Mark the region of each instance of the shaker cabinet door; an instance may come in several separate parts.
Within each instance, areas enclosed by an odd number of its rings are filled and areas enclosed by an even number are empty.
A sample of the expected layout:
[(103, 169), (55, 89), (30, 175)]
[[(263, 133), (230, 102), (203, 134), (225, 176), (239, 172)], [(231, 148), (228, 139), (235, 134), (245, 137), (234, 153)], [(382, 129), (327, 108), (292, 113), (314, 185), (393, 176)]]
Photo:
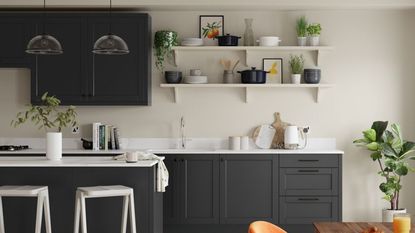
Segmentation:
[(40, 103), (42, 95), (46, 92), (57, 97), (61, 100), (63, 105), (76, 104), (80, 104), (86, 100), (86, 90), (85, 61), (83, 55), (86, 49), (84, 41), (86, 30), (85, 19), (71, 15), (60, 15), (58, 16), (49, 16), (43, 23), (39, 20), (38, 25), (39, 27), (37, 33), (41, 33), (43, 30), (48, 34), (56, 38), (61, 43), (63, 50), (63, 54), (57, 55), (32, 55), (36, 60), (34, 68), (32, 68), (32, 90), (31, 95), (32, 99), (32, 103)]
[(221, 223), (238, 224), (246, 224), (258, 220), (262, 220), (277, 223), (278, 219), (278, 196), (277, 189), (278, 185), (277, 160), (274, 155), (221, 155), (220, 168), (220, 172), (221, 176), (220, 181), (220, 219)]
[(94, 54), (91, 52), (87, 54), (88, 74), (88, 94), (89, 104), (94, 105), (150, 105), (151, 81), (151, 73), (150, 64), (151, 60), (150, 27), (150, 17), (146, 14), (114, 14), (112, 18), (102, 16), (98, 17), (90, 17), (88, 20), (88, 41), (91, 47), (91, 51), (96, 40), (110, 32), (110, 24), (112, 33), (122, 38), (128, 46), (130, 53), (122, 55), (104, 55)]
[(181, 157), (181, 162), (183, 178), (181, 181), (183, 185), (182, 188), (183, 192), (182, 213), (184, 223), (195, 224), (210, 224), (219, 223), (219, 155), (185, 155)]

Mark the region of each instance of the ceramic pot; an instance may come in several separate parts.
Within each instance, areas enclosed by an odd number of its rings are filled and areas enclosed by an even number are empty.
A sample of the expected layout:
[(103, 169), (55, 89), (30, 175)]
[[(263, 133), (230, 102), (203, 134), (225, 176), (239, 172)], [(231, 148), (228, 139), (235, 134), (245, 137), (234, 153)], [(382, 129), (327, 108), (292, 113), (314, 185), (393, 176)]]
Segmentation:
[(311, 46), (319, 46), (319, 36), (311, 36), (309, 37), (308, 38), (310, 47)]
[(262, 83), (262, 84), (266, 82), (266, 74), (269, 73), (269, 72), (261, 70), (258, 70), (254, 67), (253, 66), (250, 70), (238, 71), (237, 72), (241, 74), (241, 82), (244, 83), (249, 83), (253, 84), (258, 83)]
[(297, 42), (298, 46), (306, 46), (307, 44), (307, 37), (297, 37)]
[(393, 215), (396, 214), (401, 213), (405, 213), (408, 211), (405, 209), (393, 210), (387, 209), (383, 209), (382, 212), (382, 222), (393, 222)]
[(291, 83), (294, 84), (300, 84), (301, 82), (301, 74), (291, 74)]
[(321, 70), (319, 69), (304, 69), (304, 79), (305, 83), (312, 84), (318, 84), (320, 82), (321, 78)]
[(231, 34), (227, 34), (223, 36), (219, 36), (215, 37), (218, 39), (218, 45), (221, 46), (238, 46), (238, 40), (242, 37), (237, 36), (229, 35)]
[(48, 132), (46, 135), (46, 157), (48, 160), (57, 161), (62, 159), (62, 133), (60, 132)]

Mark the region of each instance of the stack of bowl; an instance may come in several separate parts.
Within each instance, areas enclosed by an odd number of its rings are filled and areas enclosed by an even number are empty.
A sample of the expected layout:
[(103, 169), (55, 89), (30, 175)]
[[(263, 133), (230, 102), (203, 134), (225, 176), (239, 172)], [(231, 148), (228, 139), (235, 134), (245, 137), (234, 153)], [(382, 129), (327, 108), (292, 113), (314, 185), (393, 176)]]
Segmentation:
[(203, 40), (200, 38), (183, 38), (182, 42), (181, 43), (182, 46), (203, 46)]

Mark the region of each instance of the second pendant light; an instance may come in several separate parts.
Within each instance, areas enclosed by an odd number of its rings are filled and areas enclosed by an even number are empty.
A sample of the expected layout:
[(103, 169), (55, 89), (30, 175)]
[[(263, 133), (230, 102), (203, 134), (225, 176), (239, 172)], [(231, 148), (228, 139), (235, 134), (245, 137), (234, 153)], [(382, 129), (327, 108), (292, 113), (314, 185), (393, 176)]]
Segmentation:
[(110, 0), (110, 10), (109, 8), (110, 16), (109, 34), (103, 36), (96, 40), (92, 52), (96, 54), (111, 55), (119, 55), (128, 54), (129, 52), (128, 46), (126, 42), (120, 37), (116, 35), (112, 34), (112, 0)]

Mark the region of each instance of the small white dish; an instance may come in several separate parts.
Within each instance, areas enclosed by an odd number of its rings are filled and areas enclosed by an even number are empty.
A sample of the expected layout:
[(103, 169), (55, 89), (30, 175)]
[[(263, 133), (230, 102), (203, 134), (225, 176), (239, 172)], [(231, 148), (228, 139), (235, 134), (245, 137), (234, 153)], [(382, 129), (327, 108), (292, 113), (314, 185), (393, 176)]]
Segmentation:
[(184, 83), (191, 84), (203, 84), (208, 83), (208, 81), (207, 76), (185, 76), (184, 79)]

